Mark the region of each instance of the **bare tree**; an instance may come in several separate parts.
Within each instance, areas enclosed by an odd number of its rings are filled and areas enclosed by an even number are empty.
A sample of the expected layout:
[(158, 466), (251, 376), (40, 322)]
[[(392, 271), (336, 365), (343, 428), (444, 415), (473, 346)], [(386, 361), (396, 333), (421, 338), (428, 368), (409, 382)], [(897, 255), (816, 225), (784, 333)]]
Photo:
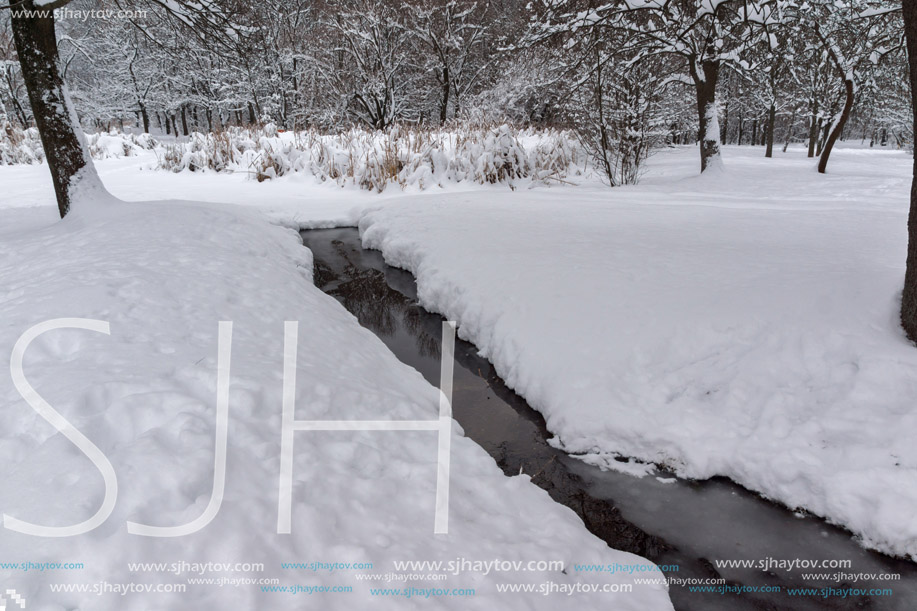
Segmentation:
[(385, 129), (397, 119), (405, 117), (410, 108), (407, 97), (416, 91), (411, 82), (416, 76), (415, 70), (416, 54), (412, 48), (412, 36), (406, 26), (403, 13), (384, 0), (353, 0), (346, 3), (337, 3), (335, 13), (329, 16), (327, 23), (331, 45), (328, 51), (330, 57), (325, 68), (325, 77), (343, 101), (348, 111), (361, 122), (374, 129)]
[(456, 0), (448, 0), (445, 4), (439, 2), (412, 4), (413, 13), (410, 26), (424, 48), (430, 52), (429, 66), (438, 86), (439, 92), (438, 107), (439, 121), (442, 125), (448, 119), (450, 106), (454, 109), (457, 116), (460, 106), (460, 99), (477, 80), (479, 75), (490, 62), (477, 53), (487, 40), (487, 28), (482, 22), (482, 9), (474, 2), (460, 2)]

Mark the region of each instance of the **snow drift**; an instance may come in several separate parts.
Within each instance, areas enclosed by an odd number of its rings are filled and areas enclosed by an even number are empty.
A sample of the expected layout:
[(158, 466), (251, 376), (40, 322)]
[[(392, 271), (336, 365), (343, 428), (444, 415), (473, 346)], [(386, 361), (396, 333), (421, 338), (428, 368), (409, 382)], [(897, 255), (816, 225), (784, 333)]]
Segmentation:
[[(375, 574), (393, 571), (393, 560), (490, 559), (647, 564), (645, 559), (612, 550), (588, 532), (572, 511), (556, 504), (525, 477), (506, 478), (488, 455), (453, 426), (450, 534), (433, 536), (437, 436), (426, 432), (297, 433), (294, 452), (293, 533), (276, 535), (279, 467), (284, 320), (300, 321), (296, 398), (297, 419), (433, 419), (438, 414), (438, 393), (417, 372), (399, 362), (372, 333), (361, 328), (350, 313), (309, 283), (311, 258), (294, 231), (268, 225), (257, 212), (204, 204), (98, 202), (91, 207), (83, 200), (65, 220), (41, 226), (44, 211), (35, 207), (10, 216), (0, 231), (0, 346), (7, 351), (30, 326), (52, 318), (80, 317), (110, 322), (111, 336), (79, 330), (50, 332), (36, 340), (25, 354), (25, 375), (38, 392), (102, 450), (115, 468), (120, 490), (112, 516), (99, 528), (85, 535), (61, 539), (39, 538), (0, 529), (4, 561), (82, 562), (82, 570), (32, 571), (0, 569), (0, 582), (24, 596), (30, 608), (53, 610), (298, 609), (308, 603), (335, 610), (365, 606), (371, 587), (393, 587), (380, 579), (357, 581), (352, 574), (283, 570), (280, 562), (372, 562)], [(5, 514), (40, 524), (68, 525), (94, 514), (103, 493), (101, 478), (91, 463), (24, 402), (7, 375), (0, 377), (5, 422), (0, 439), (0, 506)], [(161, 571), (132, 572), (127, 563), (264, 563), (264, 573), (212, 574), (206, 577), (280, 578), (280, 585), (351, 585), (354, 592), (291, 596), (250, 586), (188, 585), (188, 592), (129, 595), (50, 591), (50, 584), (186, 584), (187, 577)], [(196, 534), (175, 538), (148, 538), (127, 534), (126, 521), (162, 526), (184, 524), (200, 515), (210, 498), (213, 479), (217, 329), (218, 320), (233, 321), (226, 495), (215, 521)], [(575, 583), (573, 572), (468, 573), (451, 579), (445, 587), (475, 589), (476, 596), (434, 598), (373, 597), (377, 608), (530, 609), (537, 594), (497, 595), (495, 583)], [(672, 609), (664, 586), (634, 585), (634, 592), (576, 596), (577, 608)], [(630, 584), (633, 578), (621, 573), (594, 577), (598, 582)]]
[[(690, 478), (722, 475), (793, 508), (801, 507), (851, 529), (868, 547), (917, 559), (917, 349), (904, 338), (897, 318), (905, 257), (907, 200), (911, 159), (904, 153), (838, 150), (833, 175), (818, 176), (800, 151), (768, 161), (755, 149), (729, 149), (729, 169), (684, 180), (657, 158), (656, 178), (640, 188), (567, 192), (528, 191), (475, 201), (462, 194), (405, 198), (364, 216), (360, 222), (364, 246), (381, 250), (389, 263), (414, 272), (423, 305), (459, 322), (459, 335), (475, 343), (507, 382), (541, 412), (563, 448), (599, 464), (624, 454), (662, 465)], [(669, 161), (680, 163), (686, 156), (669, 155)]]

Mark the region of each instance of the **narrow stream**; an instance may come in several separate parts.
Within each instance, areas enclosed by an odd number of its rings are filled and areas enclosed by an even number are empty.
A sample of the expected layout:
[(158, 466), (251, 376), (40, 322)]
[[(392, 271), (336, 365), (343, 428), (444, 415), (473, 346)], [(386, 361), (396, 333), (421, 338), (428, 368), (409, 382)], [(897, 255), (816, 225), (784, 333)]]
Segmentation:
[[(508, 476), (524, 471), (556, 501), (574, 509), (589, 530), (614, 548), (636, 553), (662, 565), (677, 565), (679, 570), (666, 575), (679, 578), (723, 577), (732, 586), (779, 586), (782, 592), (698, 593), (673, 584), (669, 591), (678, 611), (697, 611), (866, 609), (910, 611), (917, 608), (917, 565), (862, 549), (847, 532), (812, 516), (799, 517), (727, 480), (719, 479), (697, 482), (672, 478), (669, 474), (639, 478), (590, 466), (550, 446), (543, 417), (499, 379), (492, 365), (469, 343), (456, 339), (453, 412), (467, 436), (484, 448)], [(442, 318), (423, 309), (417, 302), (416, 284), (411, 273), (386, 265), (380, 252), (363, 249), (356, 228), (308, 230), (300, 234), (315, 256), (315, 285), (341, 302), (363, 325), (373, 331), (401, 361), (416, 368), (432, 385), (439, 385), (439, 349)], [(713, 560), (767, 560), (852, 560), (852, 567), (841, 569), (814, 569), (812, 573), (898, 573), (901, 580), (803, 580), (804, 569), (763, 571), (758, 568), (715, 568)], [(797, 587), (824, 588), (892, 588), (892, 595), (791, 596), (784, 590)]]

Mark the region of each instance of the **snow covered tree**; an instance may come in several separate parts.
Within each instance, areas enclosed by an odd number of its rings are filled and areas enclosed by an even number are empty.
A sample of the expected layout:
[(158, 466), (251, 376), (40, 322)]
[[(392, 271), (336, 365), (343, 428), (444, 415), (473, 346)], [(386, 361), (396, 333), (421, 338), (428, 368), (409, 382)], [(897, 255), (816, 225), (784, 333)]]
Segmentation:
[[(10, 21), (21, 71), (35, 123), (38, 128), (55, 191), (61, 218), (70, 212), (76, 192), (84, 187), (104, 191), (87, 149), (81, 126), (64, 80), (55, 27), (54, 11), (67, 5), (72, 0), (20, 0), (10, 11)], [(151, 0), (154, 5), (160, 7), (169, 18), (186, 27), (200, 41), (230, 49), (233, 41), (238, 39), (238, 29), (226, 10), (212, 0)]]
[[(917, 157), (915, 157), (910, 197), (910, 205), (908, 221), (908, 243), (905, 279), (902, 297), (901, 314), (902, 325), (907, 335), (912, 341), (917, 342)], [(903, 0), (902, 7), (908, 62), (908, 70), (911, 87), (912, 115), (916, 134), (917, 132), (917, 0)]]
[(23, 0), (11, 14), (11, 24), (22, 74), (35, 122), (38, 128), (54, 187), (60, 215), (62, 219), (70, 211), (74, 193), (84, 183), (100, 183), (89, 155), (78, 119), (62, 76), (56, 37), (53, 10), (67, 4), (70, 0), (60, 0), (51, 3), (43, 2), (37, 7), (35, 0)]
[(328, 56), (325, 68), (325, 77), (349, 113), (359, 121), (374, 129), (385, 129), (398, 119), (408, 118), (416, 107), (409, 98), (418, 93), (415, 84), (418, 55), (412, 44), (412, 39), (403, 13), (384, 0), (350, 0), (333, 4), (333, 13), (326, 18), (330, 45), (326, 50)]
[(598, 27), (627, 33), (638, 50), (635, 62), (661, 55), (678, 59), (682, 66), (682, 80), (694, 88), (697, 111), (701, 172), (721, 164), (719, 120), (716, 93), (722, 65), (732, 64), (738, 68), (747, 67), (743, 55), (760, 34), (762, 25), (769, 23), (775, 15), (772, 5), (766, 1), (710, 0), (673, 0), (666, 2), (651, 0), (623, 0), (598, 5), (571, 0), (567, 2), (546, 1), (540, 28), (544, 34)]
[(634, 37), (625, 31), (586, 26), (559, 34), (559, 40), (553, 40), (554, 63), (562, 67), (563, 80), (568, 85), (561, 105), (564, 115), (609, 185), (635, 184), (652, 149), (664, 142), (669, 117), (662, 100), (680, 99), (679, 90), (683, 90), (683, 85), (671, 76), (673, 66), (661, 56), (635, 61)]
[(475, 83), (491, 59), (479, 53), (487, 39), (487, 27), (483, 24), (482, 9), (476, 2), (449, 0), (445, 3), (424, 1), (410, 6), (412, 13), (410, 25), (414, 35), (421, 41), (421, 48), (428, 50), (428, 73), (433, 75), (439, 91), (438, 102), (438, 117), (441, 125), (449, 118), (449, 109), (453, 107), (453, 116), (459, 114), (461, 99)]
[(0, 23), (0, 103), (2, 107), (0, 111), (9, 121), (17, 123), (23, 129), (29, 126), (30, 116), (27, 111), (28, 103), (15, 50), (15, 44), (9, 22), (5, 20)]
[(759, 62), (765, 77), (759, 81), (763, 89), (765, 106), (767, 110), (765, 126), (765, 157), (771, 158), (773, 154), (777, 117), (787, 104), (795, 108), (795, 103), (786, 92), (793, 80), (793, 61), (796, 56), (796, 40), (793, 31), (785, 28), (765, 26), (765, 35), (762, 39), (762, 56)]
[(828, 128), (827, 135), (818, 161), (818, 171), (824, 174), (833, 147), (843, 132), (856, 100), (857, 90), (869, 77), (876, 66), (894, 46), (887, 36), (895, 30), (889, 25), (893, 15), (886, 10), (870, 10), (860, 0), (813, 0), (798, 9), (802, 19), (818, 41), (843, 90), (843, 104)]

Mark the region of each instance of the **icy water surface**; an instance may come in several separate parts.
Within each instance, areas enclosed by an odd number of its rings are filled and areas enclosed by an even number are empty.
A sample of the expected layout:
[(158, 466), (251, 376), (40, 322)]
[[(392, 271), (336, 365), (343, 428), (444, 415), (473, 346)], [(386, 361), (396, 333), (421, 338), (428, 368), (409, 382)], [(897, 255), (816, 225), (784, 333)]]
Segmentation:
[[(669, 592), (678, 611), (871, 609), (911, 611), (917, 609), (917, 565), (864, 550), (844, 531), (814, 517), (800, 517), (726, 480), (692, 481), (676, 480), (664, 473), (641, 478), (593, 467), (550, 446), (543, 418), (497, 376), (490, 362), (481, 357), (473, 344), (456, 339), (453, 411), (465, 434), (484, 448), (508, 476), (525, 472), (556, 501), (574, 509), (589, 530), (614, 548), (636, 553), (662, 565), (677, 565), (678, 570), (665, 573), (674, 579), (724, 577), (729, 586), (758, 588), (758, 592), (700, 593), (673, 584)], [(416, 368), (432, 385), (439, 385), (441, 317), (418, 306), (415, 280), (410, 273), (386, 265), (380, 252), (363, 249), (356, 228), (305, 230), (301, 236), (315, 256), (315, 285), (338, 300), (385, 343), (401, 361)], [(851, 560), (851, 567), (843, 569), (805, 569), (715, 568), (715, 560)], [(900, 574), (900, 580), (803, 579), (802, 573)], [(891, 588), (891, 596), (841, 594), (843, 589)], [(834, 588), (834, 592), (792, 597), (787, 588)], [(589, 573), (580, 573), (582, 582), (590, 582)], [(764, 586), (781, 591), (760, 592)]]

